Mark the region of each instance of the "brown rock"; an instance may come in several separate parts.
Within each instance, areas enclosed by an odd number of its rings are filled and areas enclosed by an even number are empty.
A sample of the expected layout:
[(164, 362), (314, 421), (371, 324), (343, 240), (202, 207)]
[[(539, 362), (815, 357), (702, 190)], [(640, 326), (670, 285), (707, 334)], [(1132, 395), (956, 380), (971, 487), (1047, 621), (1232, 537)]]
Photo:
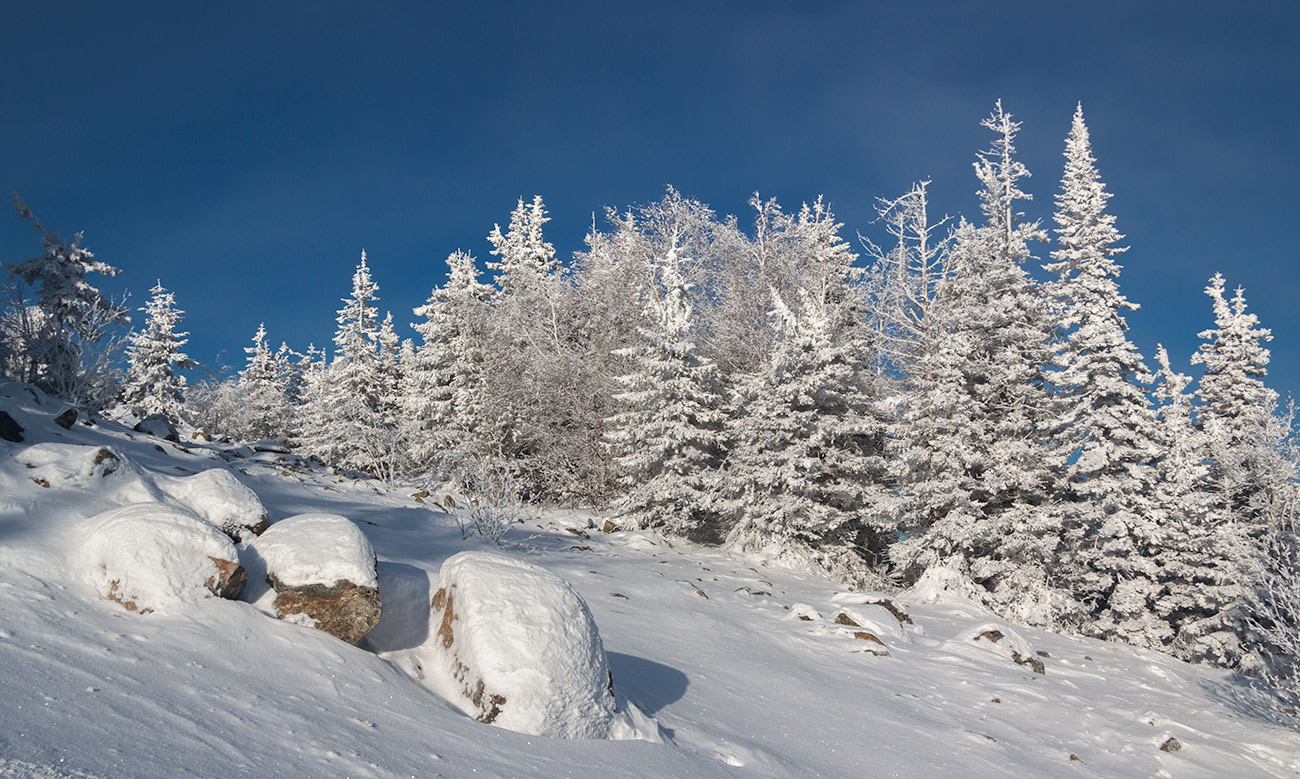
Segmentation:
[(997, 643), (1005, 637), (1001, 631), (994, 629), (983, 632), (976, 636), (973, 640), (986, 639), (995, 644)]
[(1037, 657), (1023, 657), (1017, 652), (1012, 651), (1012, 657), (1013, 661), (1021, 665), (1030, 666), (1034, 673), (1041, 674), (1045, 674), (1045, 665), (1042, 660)]
[(273, 605), (279, 617), (301, 613), (315, 620), (315, 627), (351, 644), (355, 644), (378, 624), (381, 611), (381, 602), (377, 588), (359, 586), (348, 580), (338, 580), (333, 585), (313, 584), (287, 587), (272, 574), (266, 578), (276, 593)]
[(1181, 742), (1172, 736), (1159, 746), (1159, 750), (1170, 753), (1179, 751), (1183, 748)]
[(613, 522), (607, 519), (603, 523), (601, 527), (602, 532), (609, 533), (617, 532), (620, 528)]
[(453, 608), (454, 596), (444, 588), (440, 588), (435, 594), (431, 603), (431, 610), (442, 614), (436, 634), (439, 638), (443, 647), (449, 649), (454, 642), (454, 636), (453, 623), (456, 618)]
[(882, 599), (868, 602), (871, 604), (880, 606), (885, 609), (896, 619), (902, 624), (914, 624), (913, 619), (890, 599)]
[(872, 633), (861, 631), (855, 631), (853, 635), (855, 639), (871, 641), (881, 646), (885, 646), (884, 642)]
[(218, 571), (217, 575), (209, 578), (205, 583), (208, 589), (221, 598), (229, 600), (237, 600), (242, 592), (247, 582), (247, 572), (242, 566), (235, 562), (214, 557), (209, 557), (215, 565)]
[(856, 627), (860, 627), (860, 624), (845, 613), (841, 612), (835, 617), (834, 622), (836, 624)]

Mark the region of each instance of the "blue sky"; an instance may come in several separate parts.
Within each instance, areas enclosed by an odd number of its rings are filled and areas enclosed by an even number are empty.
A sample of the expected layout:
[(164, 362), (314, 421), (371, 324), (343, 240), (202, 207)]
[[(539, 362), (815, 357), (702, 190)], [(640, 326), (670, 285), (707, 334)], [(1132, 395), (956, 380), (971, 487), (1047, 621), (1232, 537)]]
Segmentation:
[[(595, 211), (657, 200), (668, 185), (746, 221), (748, 196), (756, 190), (791, 209), (824, 193), (847, 234), (878, 235), (871, 204), (928, 177), (938, 211), (978, 216), (971, 162), (991, 137), (978, 124), (998, 99), (1024, 123), (1017, 148), (1032, 173), (1030, 214), (1049, 223), (1071, 113), (1082, 100), (1103, 179), (1127, 245), (1122, 289), (1143, 308), (1129, 317), (1135, 340), (1149, 359), (1160, 340), (1183, 366), (1212, 320), (1203, 286), (1216, 269), (1245, 289), (1251, 308), (1274, 333), (1271, 385), (1285, 394), (1300, 391), (1300, 280), (1291, 230), (1300, 212), (1300, 6), (1294, 3), (1116, 2), (1089, 3), (850, 2), (745, 2), (706, 3), (337, 3), (9, 3), (0, 30), (0, 188), (20, 192), (47, 226), (65, 234), (82, 230), (95, 253), (124, 271), (108, 288), (130, 290), (139, 307), (156, 278), (175, 292), (191, 334), (190, 354), (205, 363), (236, 363), (260, 321), (275, 343), (326, 345), (360, 251), (367, 251), (384, 306), (403, 324), (443, 276), (445, 255), (460, 248), (485, 258), (492, 224), (506, 221), (517, 199), (542, 194), (552, 215), (548, 236), (565, 259), (580, 248)], [(38, 240), (16, 216), (0, 217), (0, 261), (36, 253)]]

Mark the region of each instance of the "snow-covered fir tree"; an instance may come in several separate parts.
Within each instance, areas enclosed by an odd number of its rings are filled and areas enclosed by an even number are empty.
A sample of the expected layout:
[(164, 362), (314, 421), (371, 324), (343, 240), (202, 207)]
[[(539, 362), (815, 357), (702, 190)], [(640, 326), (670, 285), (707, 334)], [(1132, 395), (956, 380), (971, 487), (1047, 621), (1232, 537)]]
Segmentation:
[(1275, 429), (1276, 393), (1264, 384), (1270, 352), (1263, 344), (1272, 339), (1271, 330), (1259, 326), (1257, 316), (1248, 312), (1243, 290), (1239, 287), (1230, 301), (1225, 296), (1225, 279), (1216, 273), (1205, 290), (1213, 305), (1215, 327), (1200, 332), (1202, 343), (1191, 362), (1205, 366), (1196, 394), (1198, 401), (1197, 418), (1210, 468), (1207, 482), (1212, 501), (1209, 519), (1218, 553), (1228, 559), (1215, 560), (1216, 568), (1226, 568), (1227, 587), (1214, 591), (1220, 612), (1181, 625), (1176, 648), (1181, 656), (1229, 666), (1258, 662), (1250, 653), (1247, 618), (1243, 606), (1248, 576), (1268, 529), (1268, 509), (1276, 496), (1294, 487), (1295, 474), (1283, 456)]
[(675, 534), (718, 539), (722, 528), (717, 504), (718, 470), (722, 456), (724, 415), (716, 365), (699, 355), (692, 334), (693, 324), (687, 286), (678, 268), (680, 260), (674, 244), (658, 268), (662, 287), (647, 305), (650, 323), (642, 333), (643, 343), (621, 350), (632, 362), (632, 371), (618, 379), (626, 390), (615, 397), (626, 410), (610, 419), (608, 438), (615, 451), (627, 491), (616, 507), (634, 526), (662, 528)]
[(401, 400), (407, 430), (405, 434), (417, 463), (426, 471), (434, 466), (444, 452), (463, 458), (476, 459), (488, 454), (492, 440), (485, 408), (485, 351), (487, 303), (493, 298), (493, 287), (480, 282), (475, 258), (468, 253), (457, 251), (447, 257), (448, 279), (443, 287), (434, 289), (425, 305), (413, 311), (425, 320), (412, 325), (422, 339), (404, 370)]
[(1224, 296), (1225, 279), (1217, 273), (1205, 290), (1213, 304), (1216, 327), (1200, 332), (1202, 343), (1191, 362), (1205, 366), (1196, 395), (1201, 404), (1198, 411), (1198, 422), (1206, 435), (1213, 464), (1212, 479), (1223, 508), (1236, 520), (1257, 527), (1262, 495), (1272, 486), (1259, 480), (1268, 470), (1268, 455), (1251, 445), (1265, 438), (1270, 412), (1277, 400), (1277, 394), (1263, 383), (1271, 353), (1262, 345), (1272, 339), (1271, 330), (1260, 327), (1254, 313), (1248, 313), (1243, 289), (1238, 287), (1230, 302)]
[(839, 305), (801, 290), (803, 314), (797, 316), (774, 290), (772, 324), (777, 331), (776, 345), (765, 367), (740, 379), (731, 407), (726, 478), (732, 496), (728, 503), (734, 525), (727, 539), (732, 545), (795, 565), (815, 564), (842, 579), (879, 587), (883, 582), (885, 544), (880, 537), (890, 515), (889, 494), (884, 485), (884, 420), (874, 413), (868, 386), (871, 375), (860, 326), (845, 328), (833, 320)]
[(1187, 660), (1210, 660), (1216, 656), (1223, 637), (1235, 645), (1235, 638), (1223, 632), (1221, 615), (1241, 596), (1242, 588), (1232, 553), (1235, 542), (1209, 488), (1209, 453), (1205, 433), (1194, 424), (1189, 377), (1174, 369), (1163, 346), (1158, 346), (1156, 358), (1159, 369), (1154, 394), (1158, 404), (1161, 455), (1156, 464), (1157, 478), (1153, 494), (1153, 512), (1158, 528), (1153, 553), (1157, 583), (1148, 613), (1133, 616), (1147, 623), (1143, 634), (1150, 638), (1148, 645), (1174, 652)]
[(1055, 216), (1059, 246), (1045, 268), (1058, 276), (1049, 289), (1059, 308), (1058, 326), (1061, 332), (1056, 369), (1049, 376), (1063, 402), (1051, 441), (1058, 457), (1066, 461), (1060, 494), (1069, 542), (1058, 567), (1058, 577), (1088, 612), (1079, 616), (1090, 632), (1150, 647), (1159, 643), (1148, 618), (1159, 587), (1152, 553), (1157, 529), (1150, 495), (1156, 475), (1152, 465), (1158, 454), (1156, 423), (1145, 391), (1152, 378), (1137, 349), (1128, 338), (1124, 313), (1139, 308), (1119, 293), (1118, 278), (1121, 268), (1114, 258), (1125, 251), (1106, 204), (1111, 196), (1099, 178), (1081, 105), (1077, 108), (1066, 144), (1066, 163)]
[(488, 269), (496, 271), (496, 283), (505, 295), (533, 289), (555, 275), (560, 269), (553, 245), (543, 239), (543, 225), (549, 221), (542, 198), (539, 194), (527, 206), (521, 197), (504, 234), (497, 224), (487, 238), (494, 248), (489, 252), (499, 260), (487, 262)]
[(276, 439), (281, 440), (285, 437), (290, 411), (286, 398), (284, 365), (268, 344), (264, 324), (259, 324), (251, 346), (245, 348), (247, 359), (245, 369), (240, 372), (237, 384), (242, 404), (241, 422), (237, 434), (248, 439)]
[(336, 465), (376, 475), (391, 476), (397, 471), (396, 459), (401, 452), (391, 414), (385, 411), (395, 398), (394, 374), (396, 359), (387, 353), (399, 348), (389, 320), (386, 328), (379, 318), (376, 306), (378, 285), (373, 281), (364, 251), (354, 274), (351, 293), (338, 313), (334, 356), (328, 367), (314, 374), (309, 382), (298, 425), (301, 447)]
[(181, 418), (186, 378), (180, 372), (195, 367), (196, 363), (181, 351), (187, 340), (188, 333), (176, 331), (184, 312), (175, 307), (174, 295), (158, 283), (150, 290), (151, 298), (141, 310), (145, 315), (144, 328), (130, 335), (127, 349), (128, 371), (123, 386), (121, 404), (137, 415), (163, 414), (174, 422)]

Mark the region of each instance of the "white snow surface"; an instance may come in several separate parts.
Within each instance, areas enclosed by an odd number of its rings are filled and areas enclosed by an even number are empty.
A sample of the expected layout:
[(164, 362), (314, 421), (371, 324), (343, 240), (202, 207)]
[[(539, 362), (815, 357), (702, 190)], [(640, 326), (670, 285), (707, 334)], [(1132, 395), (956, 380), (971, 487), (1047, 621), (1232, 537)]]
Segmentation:
[(157, 486), (170, 497), (221, 530), (245, 542), (254, 538), (252, 531), (267, 515), (266, 509), (253, 491), (241, 483), (230, 471), (223, 468), (213, 468), (187, 477), (167, 477), (155, 479)]
[(315, 584), (332, 585), (342, 579), (362, 587), (377, 587), (376, 554), (370, 542), (360, 528), (344, 516), (330, 513), (306, 513), (279, 520), (249, 544), (264, 561), (266, 571), (288, 587)]
[[(760, 567), (727, 553), (640, 533), (603, 534), (586, 528), (586, 517), (561, 511), (510, 532), (500, 553), (540, 566), (566, 580), (585, 601), (599, 629), (617, 690), (658, 724), (663, 742), (547, 739), (478, 723), (401, 671), (399, 661), (427, 638), (428, 625), (406, 623), (412, 614), (425, 614), (442, 562), (482, 543), (463, 540), (453, 520), (412, 501), (413, 488), (345, 479), (257, 452), (236, 465), (275, 519), (306, 513), (342, 514), (364, 528), (377, 553), (386, 621), (392, 600), (406, 600), (371, 651), (271, 618), (246, 603), (209, 598), (145, 616), (128, 612), (87, 587), (75, 553), (88, 538), (89, 518), (123, 504), (112, 486), (120, 472), (71, 490), (38, 486), (18, 457), (32, 443), (115, 448), (143, 476), (191, 474), (221, 465), (218, 444), (154, 447), (113, 422), (64, 431), (47, 420), (63, 408), (13, 385), (0, 384), (0, 407), (16, 416), (28, 438), (22, 445), (0, 441), (0, 776), (7, 777), (532, 777), (965, 777), (1293, 777), (1300, 773), (1300, 737), (1294, 721), (1233, 675), (1140, 649), (1010, 625), (951, 592), (928, 604), (905, 593), (891, 599), (915, 621), (883, 639), (887, 657), (862, 651), (881, 648), (832, 623), (836, 614), (851, 607), (886, 628), (887, 618), (866, 606), (878, 594), (850, 592), (825, 578)], [(1013, 628), (1028, 647), (1048, 653), (1041, 676), (969, 638), (972, 631), (990, 622)], [(1171, 736), (1183, 745), (1176, 753), (1158, 749)]]
[[(517, 732), (561, 738), (635, 738), (639, 734), (626, 713), (619, 711), (610, 688), (610, 672), (598, 629), (584, 601), (566, 581), (542, 567), (503, 553), (468, 551), (452, 556), (442, 565), (437, 589), (451, 597), (453, 642), (448, 648), (432, 624), (427, 640), (415, 653), (433, 690), (445, 693), (471, 715), (479, 714), (464, 688), (482, 679), (486, 694), (505, 698), (492, 724)], [(454, 679), (458, 662), (464, 668), (462, 684)], [(433, 612), (433, 622), (440, 622), (441, 611)], [(429, 678), (435, 668), (441, 678)], [(653, 729), (646, 737), (658, 738)]]
[(90, 586), (103, 597), (110, 597), (135, 610), (177, 613), (196, 601), (216, 596), (206, 586), (221, 577), (216, 560), (238, 563), (238, 553), (227, 536), (191, 513), (158, 503), (141, 503), (108, 510), (88, 520), (83, 527), (84, 541), (71, 565), (82, 568)]

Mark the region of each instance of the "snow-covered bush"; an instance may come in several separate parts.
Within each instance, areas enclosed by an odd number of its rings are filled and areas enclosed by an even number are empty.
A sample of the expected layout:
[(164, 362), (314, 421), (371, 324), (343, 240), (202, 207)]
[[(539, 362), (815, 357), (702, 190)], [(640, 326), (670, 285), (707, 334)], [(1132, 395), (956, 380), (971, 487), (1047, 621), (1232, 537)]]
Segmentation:
[(585, 603), (566, 581), (540, 567), (496, 553), (462, 552), (444, 562), (433, 602), (429, 638), (416, 652), (423, 683), (449, 698), (477, 720), (524, 733), (561, 738), (640, 738), (630, 716), (619, 710), (614, 693), (613, 680), (597, 628)]
[(81, 559), (89, 583), (98, 593), (135, 612), (182, 610), (187, 604), (218, 595), (229, 599), (237, 598), (247, 578), (233, 543), (216, 528), (185, 510), (154, 503), (140, 503), (109, 510), (91, 519), (85, 529), (85, 538), (81, 548)]
[(511, 468), (495, 465), (484, 457), (473, 461), (457, 458), (448, 470), (459, 483), (460, 501), (450, 500), (446, 506), (457, 522), (463, 538), (475, 534), (498, 544), (511, 526), (536, 517), (533, 495), (524, 493), (515, 472)]

